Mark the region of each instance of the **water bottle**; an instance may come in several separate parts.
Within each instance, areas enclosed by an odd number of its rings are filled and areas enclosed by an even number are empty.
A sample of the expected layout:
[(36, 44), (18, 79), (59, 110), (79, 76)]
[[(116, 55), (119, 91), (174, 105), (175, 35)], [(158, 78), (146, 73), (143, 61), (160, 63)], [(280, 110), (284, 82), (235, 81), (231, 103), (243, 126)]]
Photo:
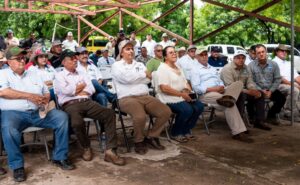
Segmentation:
[(106, 136), (105, 132), (102, 132), (101, 137), (101, 151), (103, 154), (106, 150)]

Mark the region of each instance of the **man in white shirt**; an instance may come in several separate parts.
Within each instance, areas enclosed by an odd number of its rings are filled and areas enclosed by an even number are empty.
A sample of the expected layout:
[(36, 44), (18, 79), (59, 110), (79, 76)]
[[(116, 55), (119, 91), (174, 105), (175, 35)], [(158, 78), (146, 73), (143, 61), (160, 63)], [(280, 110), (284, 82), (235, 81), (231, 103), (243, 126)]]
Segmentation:
[(108, 49), (104, 49), (103, 51), (102, 49), (102, 57), (98, 59), (97, 65), (98, 67), (103, 66), (112, 65), (115, 61), (115, 59), (114, 58), (109, 56), (109, 52)]
[[(157, 99), (149, 95), (149, 90), (147, 84), (150, 82), (151, 74), (142, 63), (136, 62), (134, 59), (134, 52), (133, 48), (135, 44), (131, 41), (125, 40), (119, 44), (119, 48), (121, 60), (112, 65), (112, 77), (115, 85), (121, 111), (128, 113), (132, 117), (134, 132), (135, 152), (139, 154), (144, 154), (148, 151), (147, 146), (157, 150), (163, 150), (166, 148), (161, 145), (158, 138), (163, 130), (171, 114), (171, 112), (167, 105), (163, 104)], [(144, 137), (144, 131), (146, 123), (146, 114), (149, 114), (156, 118), (153, 126)]]
[(156, 44), (156, 42), (152, 39), (152, 35), (151, 34), (147, 34), (146, 40), (142, 43), (142, 47), (146, 47), (147, 48), (148, 54), (149, 55), (152, 57), (156, 56), (155, 55), (154, 52), (154, 48)]
[(33, 127), (50, 128), (54, 130), (55, 142), (55, 146), (53, 150), (52, 162), (64, 170), (71, 170), (75, 168), (67, 159), (68, 153), (68, 129), (69, 131), (68, 117), (66, 113), (62, 111), (54, 109), (50, 110), (43, 119), (39, 114), (41, 107), (44, 107), (49, 103), (50, 95), (47, 87), (41, 79), (33, 72), (25, 70), (25, 58), (26, 52), (18, 47), (12, 47), (7, 51), (6, 56), (10, 67), (0, 71), (0, 98), (1, 120), (3, 142), (8, 156), (8, 162), (9, 168), (13, 170), (13, 177), (16, 182), (26, 181), (26, 177), (24, 167), (24, 159), (20, 149), (22, 131), (29, 127)]
[(66, 41), (65, 39), (62, 44), (63, 45), (63, 49), (65, 50), (68, 49), (74, 52), (75, 52), (75, 48), (80, 46), (78, 44), (73, 38), (73, 34), (72, 32), (68, 32), (67, 35)]
[(5, 43), (7, 48), (15, 46), (19, 46), (19, 41), (15, 36), (14, 38), (14, 34), (12, 30), (10, 29), (8, 29), (7, 32), (7, 37), (5, 39)]
[(185, 76), (188, 81), (190, 81), (191, 72), (195, 65), (196, 64), (198, 63), (196, 59), (195, 58), (196, 54), (195, 56), (196, 49), (197, 49), (195, 45), (190, 45), (187, 49), (187, 54), (182, 57), (177, 61), (177, 65), (181, 68), (183, 69)]
[(109, 50), (108, 51), (108, 55), (111, 57), (115, 57), (115, 47), (116, 41), (114, 37), (110, 36), (109, 37), (109, 42), (106, 44), (105, 49)]
[(168, 35), (165, 33), (163, 33), (162, 36), (162, 41), (158, 43), (163, 46), (163, 48), (167, 47), (168, 46), (174, 46), (174, 44), (171, 40), (170, 42)]
[(117, 145), (116, 124), (115, 112), (111, 109), (105, 108), (101, 106), (96, 102), (91, 100), (91, 96), (95, 91), (90, 79), (87, 75), (77, 70), (76, 70), (78, 62), (74, 52), (69, 50), (65, 50), (61, 55), (62, 64), (64, 65), (64, 69), (56, 74), (54, 83), (54, 87), (58, 97), (58, 101), (63, 110), (69, 114), (72, 126), (80, 144), (83, 149), (82, 158), (86, 161), (92, 161), (93, 155), (90, 144), (90, 141), (86, 133), (85, 123), (83, 119), (86, 117), (94, 119), (100, 122), (104, 126), (106, 138), (106, 148), (104, 160), (107, 162), (111, 162), (116, 165), (125, 165), (125, 159), (118, 156), (116, 152)]
[[(283, 44), (279, 44), (275, 51), (276, 57), (272, 60), (278, 64), (280, 70), (280, 74), (282, 78), (281, 84), (279, 85), (278, 90), (287, 96), (286, 102), (284, 108), (286, 109), (285, 112), (285, 116), (289, 118), (291, 110), (294, 110), (296, 116), (299, 116), (299, 107), (297, 107), (297, 102), (299, 105), (299, 97), (300, 81), (300, 77), (295, 68), (293, 72), (294, 74), (295, 86), (293, 96), (294, 100), (294, 106), (292, 109), (291, 104), (291, 65), (290, 61), (287, 61), (286, 59), (289, 48)], [(298, 117), (296, 117), (298, 122), (298, 120), (300, 120)]]
[(137, 38), (136, 40), (136, 33), (134, 32), (132, 32), (130, 36), (130, 41), (135, 41), (136, 43), (134, 47), (135, 57), (138, 56), (140, 51), (139, 51), (141, 46), (140, 42)]
[(101, 106), (107, 107), (108, 101), (112, 102), (116, 99), (116, 95), (111, 93), (103, 82), (102, 76), (99, 69), (93, 64), (93, 62), (88, 61), (88, 52), (86, 48), (84, 47), (79, 47), (75, 49), (77, 50), (75, 51), (79, 53), (78, 58), (78, 62), (77, 71), (81, 72), (85, 74), (90, 78), (93, 85), (96, 91), (92, 96), (93, 100), (97, 101)]

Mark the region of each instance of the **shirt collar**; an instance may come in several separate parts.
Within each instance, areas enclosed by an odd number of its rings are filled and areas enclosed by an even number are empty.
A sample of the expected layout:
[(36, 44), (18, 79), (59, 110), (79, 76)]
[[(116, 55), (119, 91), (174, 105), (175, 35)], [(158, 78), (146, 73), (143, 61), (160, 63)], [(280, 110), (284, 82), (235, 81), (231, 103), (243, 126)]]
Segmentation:
[(24, 70), (23, 74), (21, 76), (13, 71), (9, 66), (9, 69), (8, 69), (12, 74), (16, 76), (20, 76), (22, 78), (26, 77), (27, 73), (28, 74), (27, 70)]
[(66, 76), (76, 74), (78, 74), (78, 71), (76, 69), (74, 73), (73, 73), (69, 71), (65, 68), (64, 67), (63, 72)]

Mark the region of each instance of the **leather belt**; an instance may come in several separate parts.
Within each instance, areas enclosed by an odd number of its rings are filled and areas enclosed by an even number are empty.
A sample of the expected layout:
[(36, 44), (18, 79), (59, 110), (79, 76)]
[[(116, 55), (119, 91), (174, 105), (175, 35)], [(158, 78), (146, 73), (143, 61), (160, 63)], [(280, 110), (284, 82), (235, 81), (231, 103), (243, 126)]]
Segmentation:
[(76, 103), (85, 102), (91, 99), (89, 98), (79, 98), (81, 99), (76, 99), (65, 102), (62, 106), (63, 107), (67, 106), (68, 105), (75, 104)]

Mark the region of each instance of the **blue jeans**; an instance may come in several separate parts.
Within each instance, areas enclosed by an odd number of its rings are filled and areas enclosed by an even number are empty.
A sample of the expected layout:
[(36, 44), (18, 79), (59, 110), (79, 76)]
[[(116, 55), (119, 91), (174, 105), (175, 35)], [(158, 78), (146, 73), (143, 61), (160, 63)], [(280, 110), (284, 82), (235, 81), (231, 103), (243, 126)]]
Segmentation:
[(24, 159), (22, 154), (20, 150), (20, 145), (21, 141), (22, 131), (29, 127), (33, 126), (37, 127), (46, 128), (50, 128), (54, 130), (55, 134), (55, 147), (53, 151), (52, 158), (54, 160), (63, 160), (67, 159), (68, 147), (68, 117), (66, 113), (60, 110), (52, 109), (47, 115), (44, 119), (40, 119), (38, 111), (30, 111), (22, 112), (24, 111), (4, 110), (1, 111), (1, 118), (2, 135), (5, 149), (8, 155), (8, 165), (12, 170), (24, 167)]
[(191, 133), (191, 129), (195, 127), (198, 119), (200, 115), (203, 111), (204, 110), (204, 106), (200, 101), (196, 101), (191, 103), (184, 101), (183, 102), (175, 103), (170, 103), (166, 104), (171, 108), (172, 112), (176, 114), (175, 123), (172, 128), (171, 135), (174, 136), (190, 134)]
[(96, 91), (94, 95), (93, 96), (93, 100), (97, 101), (99, 104), (105, 107), (107, 107), (108, 101), (112, 103), (112, 102), (116, 100), (116, 94), (111, 93), (108, 89), (107, 86), (99, 84), (99, 82), (93, 78), (92, 83)]

